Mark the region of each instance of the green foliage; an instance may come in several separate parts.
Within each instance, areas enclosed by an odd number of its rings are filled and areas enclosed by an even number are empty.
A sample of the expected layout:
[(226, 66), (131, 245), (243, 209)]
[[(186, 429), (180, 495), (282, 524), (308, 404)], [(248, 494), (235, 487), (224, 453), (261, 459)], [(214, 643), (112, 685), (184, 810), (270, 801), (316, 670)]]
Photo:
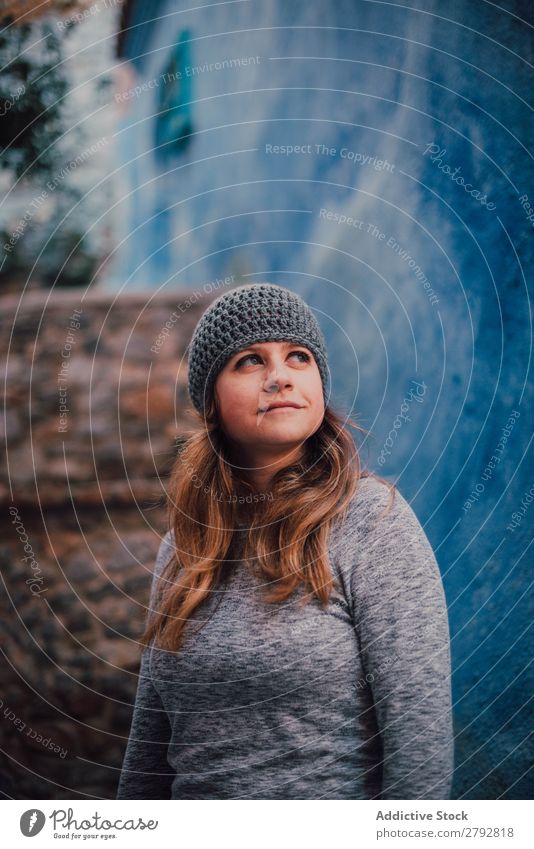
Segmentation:
[(58, 35), (48, 21), (12, 26), (7, 18), (0, 33), (0, 65), (3, 69), (0, 79), (0, 148), (2, 168), (11, 170), (17, 178), (25, 175), (34, 178), (47, 173), (56, 165), (57, 157), (55, 142), (62, 133), (61, 102), (67, 91), (67, 83), (63, 75), (61, 43)]
[[(23, 286), (27, 281), (39, 286), (87, 286), (98, 263), (95, 248), (84, 234), (87, 225), (80, 206), (81, 194), (63, 175), (70, 162), (69, 150), (79, 151), (84, 143), (83, 132), (71, 128), (65, 137), (63, 103), (69, 92), (70, 85), (64, 69), (61, 35), (51, 20), (33, 21), (29, 24), (15, 25), (6, 18), (0, 34), (0, 67), (4, 68), (0, 78), (0, 147), (2, 168), (8, 171), (14, 189), (4, 208), (0, 236), (0, 287)], [(101, 84), (103, 91), (109, 81)]]

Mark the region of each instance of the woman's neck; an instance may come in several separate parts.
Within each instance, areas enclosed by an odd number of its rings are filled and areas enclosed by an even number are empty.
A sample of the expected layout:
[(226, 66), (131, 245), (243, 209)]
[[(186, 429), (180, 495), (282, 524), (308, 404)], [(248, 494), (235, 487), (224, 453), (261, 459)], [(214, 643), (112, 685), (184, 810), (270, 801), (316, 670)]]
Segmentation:
[(238, 453), (234, 448), (234, 456), (240, 456), (239, 472), (255, 493), (260, 494), (269, 494), (271, 490), (271, 482), (276, 473), (282, 469), (295, 463), (303, 457), (303, 447), (299, 445), (292, 451), (277, 455), (267, 454), (255, 454), (253, 459), (245, 449)]

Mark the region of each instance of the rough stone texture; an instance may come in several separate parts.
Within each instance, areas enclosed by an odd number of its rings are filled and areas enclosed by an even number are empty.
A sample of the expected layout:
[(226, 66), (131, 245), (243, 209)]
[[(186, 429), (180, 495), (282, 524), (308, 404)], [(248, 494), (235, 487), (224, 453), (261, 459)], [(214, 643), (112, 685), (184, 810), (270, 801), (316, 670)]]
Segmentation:
[[(139, 649), (135, 639), (142, 629), (155, 555), (165, 527), (165, 475), (171, 466), (175, 436), (194, 423), (187, 415), (186, 348), (195, 323), (212, 296), (185, 308), (179, 292), (175, 295), (124, 295), (115, 304), (113, 295), (33, 291), (21, 299), (9, 295), (0, 299), (1, 356), (7, 372), (6, 413), (7, 453), (2, 458), (0, 562), (3, 581), (0, 605), (2, 624), (2, 682), (0, 700), (0, 792), (10, 798), (113, 798), (128, 734), (137, 681)], [(68, 409), (65, 432), (60, 432), (58, 376), (73, 310), (80, 309), (79, 327), (72, 329), (71, 356), (65, 383)], [(157, 353), (150, 350), (175, 309), (179, 315)]]

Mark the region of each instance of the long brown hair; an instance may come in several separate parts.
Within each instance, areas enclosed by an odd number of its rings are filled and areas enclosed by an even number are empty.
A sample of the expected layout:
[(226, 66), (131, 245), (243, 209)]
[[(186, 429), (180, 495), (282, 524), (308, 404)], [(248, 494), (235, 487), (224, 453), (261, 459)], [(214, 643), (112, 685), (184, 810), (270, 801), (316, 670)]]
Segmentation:
[[(186, 621), (216, 585), (222, 570), (234, 551), (235, 529), (240, 519), (246, 518), (247, 531), (240, 560), (254, 559), (262, 577), (272, 587), (263, 597), (268, 604), (283, 601), (302, 583), (326, 608), (335, 581), (329, 563), (327, 548), (331, 525), (344, 517), (362, 478), (372, 476), (390, 485), (390, 508), (393, 502), (395, 485), (362, 469), (358, 450), (346, 424), (361, 432), (367, 432), (351, 418), (343, 417), (327, 405), (320, 428), (304, 443), (303, 455), (298, 461), (279, 470), (271, 479), (269, 492), (259, 493), (231, 465), (228, 444), (218, 418), (216, 400), (212, 399), (203, 419), (195, 410), (191, 411), (201, 427), (183, 437), (170, 474), (167, 495), (167, 520), (174, 533), (175, 551), (160, 575), (152, 610), (140, 640), (147, 647), (152, 641), (161, 648), (176, 651), (181, 645)], [(310, 601), (309, 594), (301, 602)]]

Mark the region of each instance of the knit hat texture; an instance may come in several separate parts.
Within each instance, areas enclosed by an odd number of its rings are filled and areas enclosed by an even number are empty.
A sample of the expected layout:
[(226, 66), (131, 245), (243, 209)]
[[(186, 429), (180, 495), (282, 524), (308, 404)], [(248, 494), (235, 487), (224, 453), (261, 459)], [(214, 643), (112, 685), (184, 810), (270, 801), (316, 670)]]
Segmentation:
[(277, 341), (289, 341), (307, 347), (314, 356), (322, 379), (325, 404), (327, 397), (328, 371), (326, 343), (318, 323), (310, 308), (299, 295), (283, 287), (274, 284), (258, 283), (234, 288), (220, 296), (210, 304), (197, 323), (190, 345), (188, 363), (188, 387), (190, 398), (197, 411), (203, 414), (211, 397), (216, 378), (228, 360), (241, 350), (254, 343)]

